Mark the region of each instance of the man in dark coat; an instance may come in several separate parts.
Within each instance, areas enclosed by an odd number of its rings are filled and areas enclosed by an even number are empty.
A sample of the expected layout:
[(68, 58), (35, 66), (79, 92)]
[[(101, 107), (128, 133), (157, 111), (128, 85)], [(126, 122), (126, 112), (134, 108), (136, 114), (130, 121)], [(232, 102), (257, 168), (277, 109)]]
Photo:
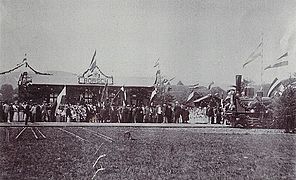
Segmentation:
[(0, 122), (4, 122), (4, 111), (3, 104), (0, 100)]
[(70, 105), (67, 105), (66, 108), (66, 119), (67, 123), (69, 118), (69, 121), (72, 121), (72, 116), (71, 112)]
[(173, 114), (171, 105), (168, 105), (166, 109), (165, 110), (165, 116), (167, 120), (168, 123), (172, 123), (172, 114)]
[(127, 123), (128, 121), (129, 112), (128, 108), (124, 106), (122, 109), (122, 123)]
[(42, 113), (41, 108), (39, 104), (37, 104), (36, 107), (36, 120), (37, 122), (41, 122), (42, 120)]
[(30, 118), (31, 121), (31, 110), (30, 112), (31, 108), (30, 106), (27, 102), (25, 105), (25, 109), (24, 112), (26, 116), (25, 121), (25, 125), (27, 125)]
[(210, 124), (214, 124), (214, 112), (213, 107), (209, 106), (208, 105), (207, 111), (207, 115), (209, 118)]
[(217, 106), (216, 113), (216, 122), (217, 124), (221, 124), (222, 118), (222, 108), (218, 107)]
[(182, 109), (182, 123), (188, 123), (189, 119), (189, 112), (188, 107), (183, 106)]

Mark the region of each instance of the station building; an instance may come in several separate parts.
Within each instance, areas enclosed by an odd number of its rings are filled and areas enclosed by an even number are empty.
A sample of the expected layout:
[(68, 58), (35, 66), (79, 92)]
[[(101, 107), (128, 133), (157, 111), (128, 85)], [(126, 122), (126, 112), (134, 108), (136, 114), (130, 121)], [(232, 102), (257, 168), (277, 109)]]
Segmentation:
[[(64, 99), (65, 103), (77, 104), (78, 103), (89, 103), (94, 104), (101, 103), (104, 95), (106, 99), (114, 105), (118, 105), (119, 106), (123, 104), (123, 100), (126, 99), (125, 103), (128, 105), (148, 105), (152, 91), (154, 90), (154, 78), (140, 77), (115, 77), (104, 74), (97, 65), (86, 70), (81, 76), (73, 73), (61, 72), (52, 72), (46, 75), (34, 72), (30, 73), (25, 71), (21, 73), (18, 83), (20, 100), (40, 103), (44, 102), (49, 103), (55, 102), (59, 94), (65, 86), (66, 88), (66, 95)], [(125, 96), (119, 95), (121, 90), (124, 90)]]

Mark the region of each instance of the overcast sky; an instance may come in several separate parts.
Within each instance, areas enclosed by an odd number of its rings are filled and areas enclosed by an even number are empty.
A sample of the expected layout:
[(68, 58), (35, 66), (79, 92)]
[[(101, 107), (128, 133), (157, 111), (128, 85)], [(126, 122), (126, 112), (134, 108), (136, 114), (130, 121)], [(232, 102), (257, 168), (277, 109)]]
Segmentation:
[(161, 71), (169, 78), (176, 76), (176, 80), (181, 80), (187, 84), (199, 82), (205, 86), (213, 80), (216, 85), (223, 84), (233, 84), (235, 74), (242, 74), (246, 77), (260, 83), (260, 59), (250, 63), (243, 71), (242, 66), (247, 58), (261, 41), (261, 35), (263, 32), (263, 63), (265, 67), (272, 63), (285, 52), (289, 50), (289, 67), (268, 70), (264, 72), (263, 80), (268, 83), (276, 76), (286, 74), (296, 70), (294, 43), (296, 27), (296, 1), (292, 0), (218, 0), (140, 0), (122, 1), (116, 0), (25, 0), (1, 0), (1, 38), (0, 71), (9, 69), (21, 61), (27, 52), (30, 65), (41, 71), (54, 70), (81, 73), (88, 67), (95, 49), (97, 50), (96, 62), (105, 74), (117, 76), (144, 76), (153, 77), (156, 70), (153, 66), (156, 60), (160, 58)]

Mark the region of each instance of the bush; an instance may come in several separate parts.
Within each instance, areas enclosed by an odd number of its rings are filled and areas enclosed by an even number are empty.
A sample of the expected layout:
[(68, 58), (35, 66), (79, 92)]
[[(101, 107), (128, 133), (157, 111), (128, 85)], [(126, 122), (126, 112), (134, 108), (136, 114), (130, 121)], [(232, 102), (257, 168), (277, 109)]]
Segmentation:
[(296, 106), (296, 88), (290, 85), (289, 84), (283, 93), (282, 96), (279, 97), (275, 100), (273, 105), (274, 109), (274, 126), (277, 128), (284, 128), (286, 121), (285, 123), (286, 116), (290, 115), (291, 117), (292, 115), (295, 120)]

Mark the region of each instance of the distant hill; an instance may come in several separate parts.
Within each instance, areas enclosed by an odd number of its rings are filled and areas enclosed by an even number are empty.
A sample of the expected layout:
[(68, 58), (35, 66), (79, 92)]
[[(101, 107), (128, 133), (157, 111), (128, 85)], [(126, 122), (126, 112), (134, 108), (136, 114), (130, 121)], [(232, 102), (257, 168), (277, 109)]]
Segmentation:
[(12, 73), (3, 74), (5, 75), (0, 75), (0, 86), (4, 84), (10, 84), (14, 87), (12, 88), (16, 88), (18, 86), (18, 82), (21, 72), (10, 72)]

